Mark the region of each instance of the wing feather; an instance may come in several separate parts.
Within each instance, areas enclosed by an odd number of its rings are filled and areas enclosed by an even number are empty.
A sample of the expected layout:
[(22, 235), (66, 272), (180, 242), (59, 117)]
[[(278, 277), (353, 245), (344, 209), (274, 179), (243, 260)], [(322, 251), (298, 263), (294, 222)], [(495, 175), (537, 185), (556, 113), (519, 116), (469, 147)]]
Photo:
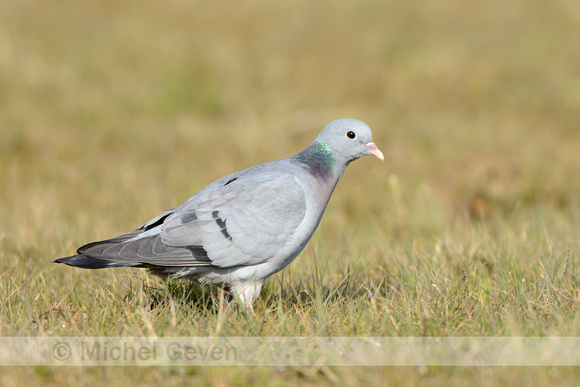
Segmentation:
[(290, 173), (250, 173), (246, 170), (219, 180), (208, 186), (179, 207), (162, 213), (139, 228), (130, 232), (108, 240), (88, 244), (79, 248), (78, 253), (95, 259), (108, 260), (112, 262), (161, 266), (189, 266), (210, 265), (227, 268), (242, 265), (254, 265), (265, 261), (274, 256), (291, 238), (304, 219), (306, 210), (306, 198), (302, 187)]
[[(241, 265), (255, 265), (272, 257), (288, 242), (304, 218), (306, 210), (306, 198), (303, 190), (291, 174), (264, 174), (240, 177), (226, 185), (218, 187), (211, 185), (193, 198), (168, 219), (161, 235), (164, 243), (176, 247), (201, 243), (213, 265), (221, 267), (229, 267)], [(191, 212), (195, 211), (197, 219), (191, 223), (185, 220)]]

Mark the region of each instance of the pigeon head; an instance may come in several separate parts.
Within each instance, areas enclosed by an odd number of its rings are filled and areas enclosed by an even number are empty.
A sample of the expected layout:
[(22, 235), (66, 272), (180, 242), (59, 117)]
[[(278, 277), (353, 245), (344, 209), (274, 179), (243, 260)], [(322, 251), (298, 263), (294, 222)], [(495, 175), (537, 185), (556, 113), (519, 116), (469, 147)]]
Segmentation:
[(367, 155), (373, 155), (384, 161), (384, 156), (372, 141), (372, 134), (370, 129), (364, 122), (354, 119), (341, 119), (333, 121), (326, 126), (315, 140), (327, 145), (331, 149), (334, 156), (344, 160), (347, 163)]
[(300, 161), (307, 165), (312, 173), (318, 176), (326, 178), (330, 175), (335, 175), (342, 176), (346, 167), (350, 162), (367, 155), (373, 155), (384, 161), (383, 154), (372, 141), (372, 134), (370, 129), (364, 122), (354, 119), (339, 119), (329, 123), (310, 145), (310, 146), (297, 155)]

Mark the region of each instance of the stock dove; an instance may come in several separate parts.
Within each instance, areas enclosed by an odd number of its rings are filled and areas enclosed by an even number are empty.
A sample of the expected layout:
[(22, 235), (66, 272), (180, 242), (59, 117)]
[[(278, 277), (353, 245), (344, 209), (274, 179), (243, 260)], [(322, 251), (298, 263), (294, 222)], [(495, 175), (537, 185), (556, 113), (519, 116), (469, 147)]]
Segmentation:
[(76, 255), (58, 259), (54, 262), (87, 269), (97, 269), (113, 267), (131, 267), (146, 268), (156, 275), (174, 278), (186, 278), (204, 284), (226, 283), (244, 305), (251, 308), (253, 301), (258, 298), (263, 282), (269, 277), (289, 265), (304, 248), (318, 226), (335, 186), (350, 162), (366, 155), (373, 155), (383, 160), (383, 154), (372, 141), (372, 132), (365, 123), (354, 119), (341, 119), (329, 123), (306, 149), (291, 157), (258, 165), (229, 175), (214, 182), (180, 205), (159, 215), (135, 230), (110, 239), (87, 244), (79, 248)]

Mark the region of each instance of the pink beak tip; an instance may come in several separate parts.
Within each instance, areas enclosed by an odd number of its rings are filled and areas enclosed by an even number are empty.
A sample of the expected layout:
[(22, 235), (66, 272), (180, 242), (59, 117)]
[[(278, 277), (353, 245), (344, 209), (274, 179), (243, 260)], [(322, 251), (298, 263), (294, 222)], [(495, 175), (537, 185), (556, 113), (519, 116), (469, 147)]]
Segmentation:
[(375, 156), (381, 160), (384, 161), (384, 156), (383, 154), (373, 142), (370, 142), (366, 144), (366, 146), (371, 154)]

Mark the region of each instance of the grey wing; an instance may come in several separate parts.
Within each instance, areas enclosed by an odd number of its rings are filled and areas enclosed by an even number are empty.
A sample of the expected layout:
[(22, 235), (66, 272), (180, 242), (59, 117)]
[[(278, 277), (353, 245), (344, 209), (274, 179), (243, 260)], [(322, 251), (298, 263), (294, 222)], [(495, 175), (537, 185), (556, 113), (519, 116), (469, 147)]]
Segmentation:
[[(79, 248), (76, 253), (95, 259), (102, 259), (113, 262), (118, 266), (173, 266), (196, 265), (210, 265), (209, 259), (203, 250), (194, 248), (189, 249), (177, 248), (163, 243), (159, 234), (165, 221), (173, 214), (175, 210), (168, 210), (137, 229), (107, 240), (90, 243)], [(110, 266), (113, 264), (109, 263), (104, 266)]]
[(205, 266), (209, 265), (227, 268), (240, 265), (255, 265), (274, 256), (289, 243), (293, 234), (304, 219), (306, 208), (305, 194), (302, 187), (291, 174), (261, 175), (243, 176), (238, 179), (221, 179), (207, 187), (182, 205), (158, 216), (134, 231), (106, 241), (89, 244), (80, 248), (77, 253), (91, 257), (124, 262), (132, 262), (145, 266)]
[(224, 186), (211, 186), (206, 190), (200, 192), (199, 198), (189, 201), (165, 223), (161, 236), (163, 243), (172, 247), (198, 246), (204, 250), (212, 265), (226, 268), (241, 265), (254, 265), (267, 260), (292, 243), (292, 237), (304, 219), (306, 211), (306, 200), (303, 188), (291, 174), (261, 174), (252, 176), (244, 176)]

